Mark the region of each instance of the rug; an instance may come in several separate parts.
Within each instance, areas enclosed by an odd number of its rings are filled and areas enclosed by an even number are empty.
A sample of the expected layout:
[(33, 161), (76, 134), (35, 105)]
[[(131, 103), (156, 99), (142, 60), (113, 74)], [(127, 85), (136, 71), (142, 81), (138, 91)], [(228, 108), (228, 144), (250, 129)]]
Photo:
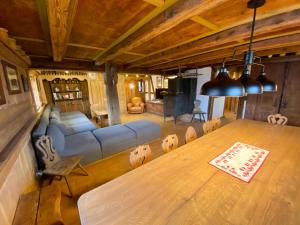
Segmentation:
[(269, 151), (250, 145), (237, 142), (235, 144), (220, 155), (209, 162), (213, 166), (214, 166), (223, 171), (239, 179), (249, 183), (261, 167), (263, 164), (269, 153)]

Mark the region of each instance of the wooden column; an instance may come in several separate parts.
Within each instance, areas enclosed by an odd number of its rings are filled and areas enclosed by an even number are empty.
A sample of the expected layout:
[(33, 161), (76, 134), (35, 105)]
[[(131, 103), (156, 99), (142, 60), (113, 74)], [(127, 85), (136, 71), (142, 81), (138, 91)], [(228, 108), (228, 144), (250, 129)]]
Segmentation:
[(110, 127), (112, 125), (119, 124), (121, 123), (120, 116), (120, 109), (118, 95), (117, 88), (117, 84), (118, 78), (117, 69), (116, 65), (115, 65), (111, 63), (106, 63), (105, 66), (104, 81), (105, 79), (106, 89), (107, 100), (108, 108), (107, 106), (108, 111), (108, 115), (109, 123)]

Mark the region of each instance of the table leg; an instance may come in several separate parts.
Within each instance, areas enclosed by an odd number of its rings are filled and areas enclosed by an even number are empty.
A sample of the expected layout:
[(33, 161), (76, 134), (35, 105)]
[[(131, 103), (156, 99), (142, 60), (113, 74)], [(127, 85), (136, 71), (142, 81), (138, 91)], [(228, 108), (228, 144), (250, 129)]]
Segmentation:
[(66, 177), (67, 176), (63, 176), (63, 178), (64, 178), (68, 188), (69, 194), (67, 196), (71, 198), (73, 197), (73, 194), (71, 190), (70, 186)]

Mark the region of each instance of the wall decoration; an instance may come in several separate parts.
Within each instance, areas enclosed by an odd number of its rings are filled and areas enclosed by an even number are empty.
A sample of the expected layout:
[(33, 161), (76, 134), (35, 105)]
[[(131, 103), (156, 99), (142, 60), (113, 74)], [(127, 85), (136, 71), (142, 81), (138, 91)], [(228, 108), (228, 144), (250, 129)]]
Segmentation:
[(7, 103), (6, 102), (4, 91), (2, 84), (2, 81), (0, 76), (0, 105)]
[(28, 80), (26, 75), (21, 74), (21, 78), (24, 92), (28, 92), (29, 90), (29, 85)]
[(16, 94), (21, 93), (21, 89), (18, 75), (16, 66), (13, 65), (2, 60), (2, 64), (5, 77), (7, 85), (7, 87), (9, 94)]

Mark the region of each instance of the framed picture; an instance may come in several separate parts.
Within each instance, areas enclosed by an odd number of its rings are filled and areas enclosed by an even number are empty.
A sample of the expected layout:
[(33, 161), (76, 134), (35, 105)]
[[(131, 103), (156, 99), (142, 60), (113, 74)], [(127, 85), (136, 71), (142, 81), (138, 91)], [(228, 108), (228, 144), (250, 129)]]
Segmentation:
[(162, 80), (161, 76), (157, 76), (156, 79), (156, 83), (158, 88), (161, 88), (162, 86)]
[(26, 75), (21, 74), (21, 78), (24, 92), (28, 92), (29, 91), (29, 87), (28, 80)]
[(12, 94), (16, 94), (21, 93), (21, 89), (18, 75), (16, 66), (15, 66), (4, 61), (2, 61), (2, 63), (4, 74), (6, 81), (7, 85), (8, 93), (12, 95)]
[(6, 103), (6, 101), (4, 91), (2, 84), (2, 81), (0, 76), (0, 105), (2, 105)]

